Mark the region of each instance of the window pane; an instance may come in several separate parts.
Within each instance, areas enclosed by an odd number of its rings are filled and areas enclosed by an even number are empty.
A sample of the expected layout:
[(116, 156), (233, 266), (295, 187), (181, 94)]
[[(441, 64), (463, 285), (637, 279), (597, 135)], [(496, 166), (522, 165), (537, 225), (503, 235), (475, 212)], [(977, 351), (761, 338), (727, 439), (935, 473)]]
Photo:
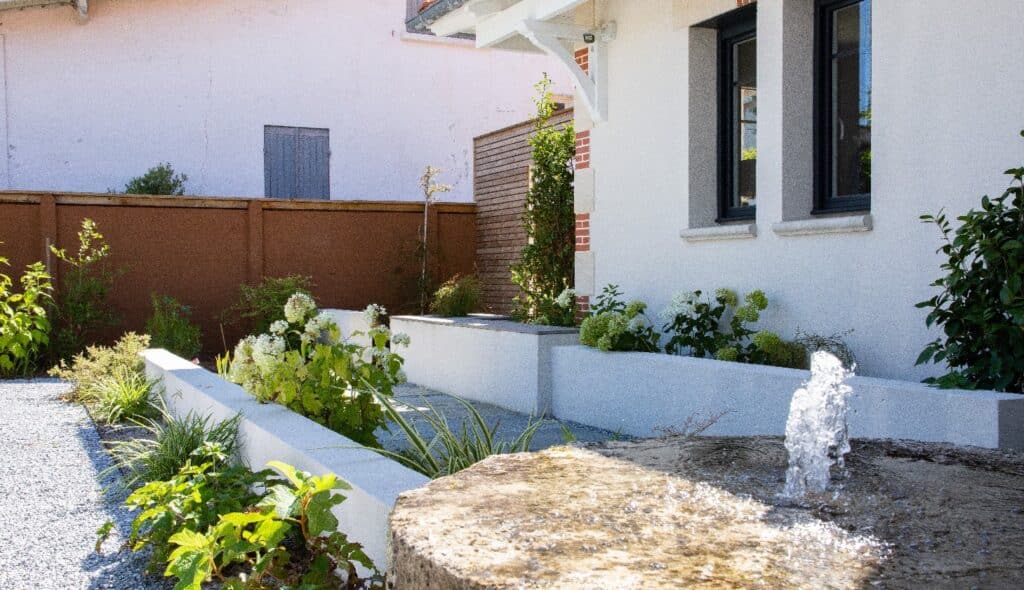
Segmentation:
[(871, 0), (864, 0), (836, 10), (832, 16), (832, 165), (832, 198), (840, 198), (870, 194), (871, 185)]
[(731, 202), (730, 207), (756, 206), (757, 117), (757, 80), (756, 39), (752, 38), (736, 43), (734, 50), (734, 62), (735, 74), (734, 81), (735, 129), (733, 162), (734, 162)]

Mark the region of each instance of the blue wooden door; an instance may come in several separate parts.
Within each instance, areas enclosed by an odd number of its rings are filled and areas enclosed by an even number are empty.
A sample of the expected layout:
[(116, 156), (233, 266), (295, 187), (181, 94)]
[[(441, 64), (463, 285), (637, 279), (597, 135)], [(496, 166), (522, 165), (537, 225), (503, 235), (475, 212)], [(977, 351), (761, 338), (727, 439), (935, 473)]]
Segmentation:
[(291, 199), (330, 199), (330, 183), (329, 166), (330, 162), (329, 129), (271, 126), (265, 126), (265, 195), (270, 198)]

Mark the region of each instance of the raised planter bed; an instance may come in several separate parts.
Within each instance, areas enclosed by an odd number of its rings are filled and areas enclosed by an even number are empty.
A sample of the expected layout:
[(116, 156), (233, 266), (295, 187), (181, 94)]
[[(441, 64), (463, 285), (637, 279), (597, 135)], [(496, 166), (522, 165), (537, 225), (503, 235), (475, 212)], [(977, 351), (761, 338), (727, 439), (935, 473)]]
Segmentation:
[(473, 316), (465, 318), (444, 318), (428, 316), (395, 316), (390, 319), (393, 332), (404, 332), (410, 336), (411, 345), (400, 352), (405, 359), (405, 370), (410, 382), (432, 389), (471, 400), (485, 402), (526, 414), (542, 415), (550, 413), (552, 405), (550, 363), (552, 347), (578, 343), (578, 329), (523, 324), (495, 316)]
[(368, 554), (380, 568), (388, 567), (388, 517), (399, 494), (426, 484), (426, 477), (359, 445), (355, 442), (277, 404), (261, 404), (241, 388), (208, 371), (164, 350), (148, 350), (143, 353), (148, 378), (161, 380), (169, 411), (180, 416), (192, 411), (221, 421), (241, 412), (240, 434), (243, 460), (253, 469), (262, 469), (269, 460), (279, 460), (316, 475), (334, 473), (352, 485), (352, 490), (345, 493), (348, 499), (334, 510), (342, 530), (352, 539), (363, 544)]
[[(810, 376), (806, 371), (649, 353), (606, 353), (580, 345), (555, 347), (551, 352), (552, 406), (555, 417), (642, 437), (655, 435), (664, 427), (681, 427), (690, 416), (705, 416), (728, 411), (707, 433), (726, 436), (783, 435), (793, 392)], [(1024, 396), (986, 391), (941, 390), (918, 383), (856, 376), (849, 382), (853, 389), (849, 424), (851, 437), (941, 442), (990, 448), (1024, 449)], [(449, 363), (448, 370), (457, 370), (458, 366)]]

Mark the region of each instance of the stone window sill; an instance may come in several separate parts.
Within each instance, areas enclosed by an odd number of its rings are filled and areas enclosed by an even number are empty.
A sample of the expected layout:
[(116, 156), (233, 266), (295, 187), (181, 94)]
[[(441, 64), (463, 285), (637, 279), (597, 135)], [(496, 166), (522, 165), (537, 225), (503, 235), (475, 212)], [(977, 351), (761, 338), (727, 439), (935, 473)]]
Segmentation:
[(866, 232), (873, 230), (873, 219), (871, 214), (861, 214), (859, 215), (851, 215), (800, 220), (788, 221), (773, 224), (772, 229), (775, 234), (785, 237), (792, 237)]
[(700, 242), (730, 240), (757, 238), (757, 225), (754, 223), (740, 223), (738, 224), (730, 224), (705, 227), (684, 229), (680, 231), (680, 237), (687, 242)]

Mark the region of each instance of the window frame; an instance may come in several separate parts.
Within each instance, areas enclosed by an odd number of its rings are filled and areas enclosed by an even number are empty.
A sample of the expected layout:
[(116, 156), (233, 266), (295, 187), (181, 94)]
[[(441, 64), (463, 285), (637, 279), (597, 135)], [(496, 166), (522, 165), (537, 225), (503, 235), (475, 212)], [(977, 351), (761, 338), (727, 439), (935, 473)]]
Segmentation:
[(732, 173), (737, 163), (736, 140), (739, 131), (735, 110), (732, 82), (735, 69), (735, 55), (733, 50), (738, 44), (751, 39), (757, 39), (757, 4), (753, 3), (728, 13), (717, 20), (718, 39), (717, 50), (718, 57), (717, 74), (717, 151), (718, 169), (717, 222), (749, 221), (756, 218), (756, 206), (736, 207), (731, 204), (735, 180)]
[[(860, 3), (866, 0), (816, 0), (815, 7), (814, 46), (814, 106), (813, 110), (814, 128), (814, 197), (812, 214), (823, 214), (869, 212), (871, 208), (871, 192), (843, 197), (833, 197), (831, 188), (834, 172), (832, 168), (832, 151), (834, 133), (831, 108), (833, 98), (832, 51), (832, 41), (834, 33), (834, 15), (838, 10)], [(873, 62), (874, 52), (872, 46), (871, 58)]]

